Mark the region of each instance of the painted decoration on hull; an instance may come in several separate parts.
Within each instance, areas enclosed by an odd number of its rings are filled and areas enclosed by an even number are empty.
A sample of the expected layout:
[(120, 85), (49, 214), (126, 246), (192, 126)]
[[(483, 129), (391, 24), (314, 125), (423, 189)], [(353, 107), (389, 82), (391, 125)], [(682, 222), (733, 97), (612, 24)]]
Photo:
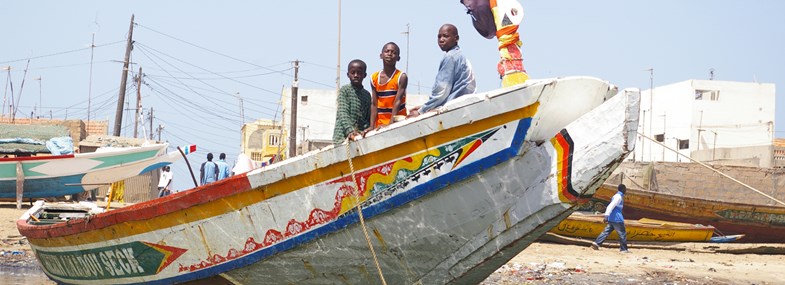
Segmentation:
[[(430, 191), (412, 191), (411, 184), (418, 183), (427, 184), (437, 182), (435, 172), (448, 173), (458, 168), (483, 144), (508, 125), (503, 125), (449, 143), (430, 150), (418, 153), (372, 167), (355, 173), (359, 191), (355, 199), (351, 173), (322, 184), (326, 186), (338, 185), (332, 209), (313, 208), (305, 221), (300, 221), (291, 218), (284, 229), (268, 229), (260, 243), (253, 237), (248, 237), (242, 249), (231, 248), (225, 255), (214, 254), (207, 258), (188, 265), (180, 264), (178, 272), (192, 272), (207, 268), (248, 255), (259, 253), (263, 257), (292, 247), (353, 224), (356, 219), (356, 203), (362, 203), (366, 217), (369, 218), (421, 197), (446, 185), (441, 182), (439, 186), (429, 187)], [(532, 119), (526, 118), (517, 122), (512, 144), (507, 147), (518, 149)], [(402, 192), (407, 191), (406, 197), (392, 202), (390, 198)], [(304, 233), (326, 224), (332, 224), (329, 228), (305, 234)], [(271, 248), (270, 253), (261, 253), (260, 250)], [(285, 240), (289, 244), (280, 244)]]
[(559, 133), (554, 136), (550, 141), (555, 150), (557, 159), (555, 159), (557, 176), (558, 176), (557, 183), (559, 200), (565, 203), (587, 203), (591, 197), (585, 197), (573, 189), (571, 179), (573, 154), (574, 150), (574, 143), (566, 129), (562, 129)]
[(57, 277), (75, 280), (98, 280), (155, 275), (170, 265), (188, 249), (186, 249), (145, 242), (133, 242), (125, 244), (98, 248), (87, 250), (59, 252), (36, 250), (37, 257), (45, 271), (49, 274)]

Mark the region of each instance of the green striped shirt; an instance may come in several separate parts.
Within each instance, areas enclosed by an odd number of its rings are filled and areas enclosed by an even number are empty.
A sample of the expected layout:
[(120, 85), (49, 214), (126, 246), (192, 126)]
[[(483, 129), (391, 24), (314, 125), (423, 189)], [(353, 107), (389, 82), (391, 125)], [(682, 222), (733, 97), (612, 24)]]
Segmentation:
[(343, 142), (352, 131), (361, 131), (367, 129), (370, 125), (370, 119), (371, 97), (370, 93), (362, 87), (355, 87), (350, 84), (341, 87), (337, 99), (337, 106), (335, 126), (333, 136), (333, 140), (335, 144), (339, 144)]

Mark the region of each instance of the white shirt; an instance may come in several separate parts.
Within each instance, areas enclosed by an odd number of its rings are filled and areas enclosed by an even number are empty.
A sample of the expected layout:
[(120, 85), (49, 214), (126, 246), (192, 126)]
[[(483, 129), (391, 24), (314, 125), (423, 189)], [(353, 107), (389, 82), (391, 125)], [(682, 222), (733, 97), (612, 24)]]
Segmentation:
[(170, 182), (171, 181), (173, 176), (171, 171), (162, 171), (161, 174), (159, 181), (158, 187), (167, 187)]

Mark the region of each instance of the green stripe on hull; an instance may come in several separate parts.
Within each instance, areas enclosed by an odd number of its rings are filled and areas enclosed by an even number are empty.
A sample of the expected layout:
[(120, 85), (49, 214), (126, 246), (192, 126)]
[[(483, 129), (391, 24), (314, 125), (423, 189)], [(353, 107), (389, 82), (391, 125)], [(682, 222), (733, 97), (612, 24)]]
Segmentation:
[[(16, 179), (16, 163), (6, 163), (0, 165), (0, 179)], [(23, 171), (25, 178), (29, 177), (46, 176), (46, 174), (30, 170), (33, 168), (46, 163), (47, 162), (22, 162)]]

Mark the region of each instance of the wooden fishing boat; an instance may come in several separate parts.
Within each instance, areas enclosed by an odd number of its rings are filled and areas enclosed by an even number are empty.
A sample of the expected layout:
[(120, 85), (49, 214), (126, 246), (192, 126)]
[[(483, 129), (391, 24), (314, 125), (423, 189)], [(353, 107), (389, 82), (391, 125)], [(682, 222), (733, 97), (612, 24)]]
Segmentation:
[[(678, 242), (705, 242), (710, 241), (714, 233), (714, 227), (707, 225), (683, 223), (642, 218), (638, 220), (625, 219), (625, 225), (628, 241), (655, 241)], [(606, 225), (603, 221), (603, 214), (591, 214), (583, 212), (575, 212), (557, 225), (550, 232), (565, 236), (594, 239), (603, 231)], [(618, 240), (618, 235), (614, 230), (608, 238), (610, 240)]]
[[(591, 201), (581, 208), (591, 210), (603, 209), (615, 192), (616, 185), (624, 180), (627, 190), (624, 201), (624, 218), (637, 219), (646, 217), (664, 220), (676, 220), (688, 223), (709, 224), (715, 227), (718, 233), (729, 235), (744, 234), (743, 242), (778, 243), (785, 242), (785, 213), (785, 208), (772, 200), (743, 186), (726, 179), (695, 163), (668, 163), (660, 162), (652, 164), (625, 162), (611, 178), (596, 193)], [(763, 169), (747, 167), (721, 166), (720, 171), (736, 177), (744, 177), (749, 184), (781, 201), (785, 198), (785, 191), (775, 185), (782, 185), (783, 169)]]
[(182, 157), (179, 152), (167, 152), (167, 143), (136, 147), (110, 148), (95, 152), (52, 156), (43, 156), (0, 158), (0, 198), (19, 198), (17, 191), (17, 182), (20, 177), (23, 182), (23, 198), (31, 198), (58, 197), (80, 193), (84, 191), (96, 188), (102, 184), (107, 184), (135, 176), (170, 164)]
[(50, 203), (38, 202), (16, 223), (21, 234), (26, 236), (46, 275), (60, 283), (89, 284), (168, 284), (198, 280), (244, 284), (377, 284), (382, 276), (388, 284), (411, 284), (478, 283), (571, 213), (579, 200), (587, 200), (633, 147), (638, 121), (639, 93), (633, 89), (621, 92), (606, 82), (585, 76), (534, 81), (490, 92), (464, 96), (447, 103), (437, 112), (430, 112), (367, 134), (365, 138), (309, 153), (207, 185), (113, 211), (59, 219), (47, 214)]

